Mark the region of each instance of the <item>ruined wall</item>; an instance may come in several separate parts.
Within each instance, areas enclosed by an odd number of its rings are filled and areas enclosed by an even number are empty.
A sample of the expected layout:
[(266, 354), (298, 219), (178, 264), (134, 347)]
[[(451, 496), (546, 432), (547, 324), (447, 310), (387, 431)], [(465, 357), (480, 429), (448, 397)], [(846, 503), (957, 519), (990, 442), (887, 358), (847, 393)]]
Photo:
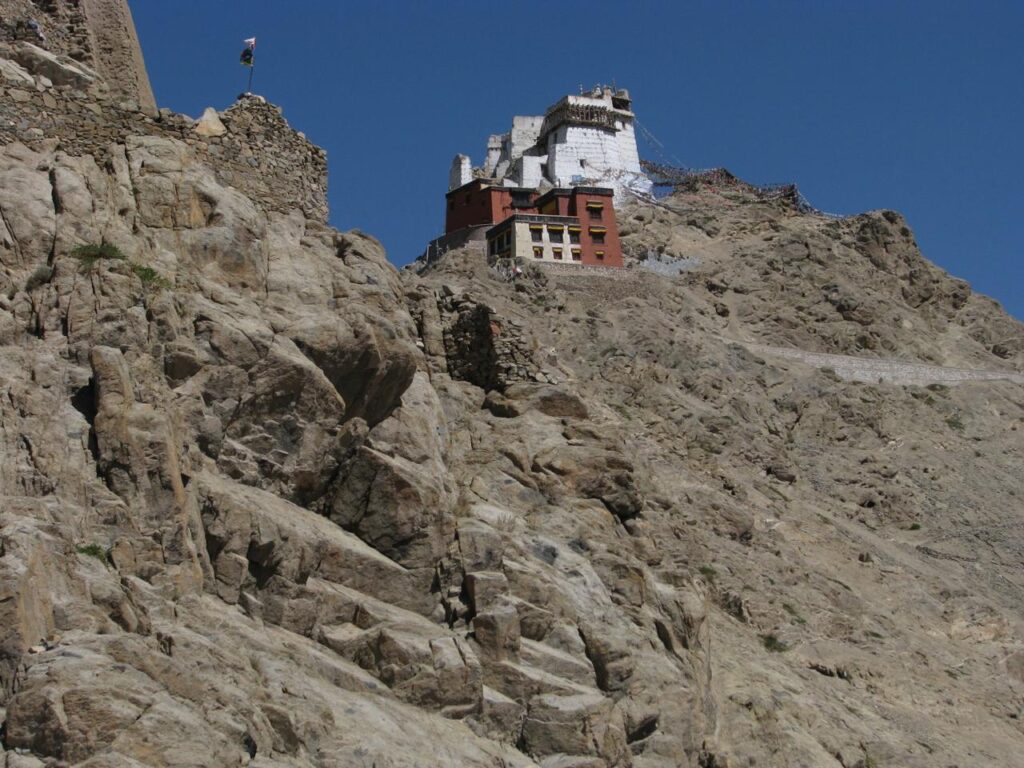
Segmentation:
[(326, 222), (328, 217), (327, 188), (327, 159), (325, 150), (309, 142), (303, 133), (294, 131), (285, 120), (280, 108), (268, 103), (260, 97), (245, 97), (219, 115), (228, 131), (225, 135), (205, 140), (212, 164), (222, 178), (254, 200), (273, 210), (286, 211), (298, 207), (311, 219)]
[(424, 348), (431, 371), (445, 371), (453, 378), (470, 382), (488, 391), (494, 390), (503, 391), (512, 384), (519, 382), (548, 382), (554, 380), (554, 375), (545, 373), (531, 350), (531, 343), (520, 322), (497, 315), (491, 307), (445, 287), (441, 291), (415, 291), (409, 296), (411, 309), (424, 341)]
[[(155, 114), (156, 105), (130, 10), (126, 0), (0, 0), (0, 43), (26, 40), (55, 54), (65, 56), (85, 64), (98, 73), (106, 83), (112, 96), (118, 99), (134, 101), (144, 110)], [(44, 40), (25, 25), (30, 20), (38, 21)]]
[(135, 100), (143, 110), (156, 110), (156, 103), (146, 69), (141, 48), (127, 0), (77, 0), (76, 4), (84, 8), (93, 54), (93, 65), (115, 94)]
[(200, 136), (192, 119), (163, 110), (152, 116), (131, 101), (120, 101), (100, 88), (68, 76), (66, 84), (58, 85), (7, 60), (0, 49), (0, 145), (18, 141), (32, 147), (45, 140), (57, 139), (62, 149), (72, 155), (91, 154), (103, 159), (111, 143), (122, 143), (129, 135), (155, 135), (181, 140), (193, 147), (202, 161), (209, 163), (222, 182), (236, 187), (264, 209), (285, 212), (300, 208), (307, 217), (326, 222), (328, 214), (326, 153), (288, 125), (279, 109), (259, 97), (245, 97), (218, 116), (226, 130), (220, 136)]

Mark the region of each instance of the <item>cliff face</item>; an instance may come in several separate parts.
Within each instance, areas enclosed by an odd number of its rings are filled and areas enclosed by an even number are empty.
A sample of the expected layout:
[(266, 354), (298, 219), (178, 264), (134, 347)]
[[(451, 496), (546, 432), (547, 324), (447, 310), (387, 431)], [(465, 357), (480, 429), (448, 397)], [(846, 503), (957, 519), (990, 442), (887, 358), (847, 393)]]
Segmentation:
[(1024, 541), (1021, 537), (1022, 326), (920, 257), (907, 224), (890, 212), (834, 221), (740, 194), (701, 189), (620, 213), (629, 252), (691, 259), (650, 270), (652, 260), (617, 274), (533, 272), (510, 284), (472, 252), (455, 252), (421, 275), (393, 270), (374, 238), (325, 226), (321, 152), (290, 131), (275, 108), (251, 98), (203, 122), (121, 106), (90, 65), (46, 59), (18, 42), (0, 52), (0, 179), (0, 766), (545, 766), (853, 766), (1014, 765), (1024, 743)]

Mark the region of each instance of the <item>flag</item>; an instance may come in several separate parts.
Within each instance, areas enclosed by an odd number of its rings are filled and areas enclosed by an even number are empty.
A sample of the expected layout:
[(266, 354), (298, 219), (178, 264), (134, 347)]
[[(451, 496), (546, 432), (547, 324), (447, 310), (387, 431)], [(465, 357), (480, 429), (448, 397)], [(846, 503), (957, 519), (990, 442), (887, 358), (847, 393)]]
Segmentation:
[(240, 56), (240, 63), (245, 66), (251, 67), (254, 66), (254, 51), (256, 43), (256, 37), (244, 39), (246, 47), (242, 52)]

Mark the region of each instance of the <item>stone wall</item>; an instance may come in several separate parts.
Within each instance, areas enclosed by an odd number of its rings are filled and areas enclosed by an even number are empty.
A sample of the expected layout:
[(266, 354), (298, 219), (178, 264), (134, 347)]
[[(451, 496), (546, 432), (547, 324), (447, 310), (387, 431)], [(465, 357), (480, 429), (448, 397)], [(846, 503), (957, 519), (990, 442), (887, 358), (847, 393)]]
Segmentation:
[(531, 347), (520, 322), (498, 316), (492, 308), (465, 295), (442, 291), (436, 297), (448, 373), (453, 378), (470, 382), (488, 391), (495, 390), (503, 391), (513, 383), (528, 381), (549, 381), (550, 377), (544, 374), (531, 351)]
[(486, 232), (494, 225), (489, 223), (481, 226), (467, 227), (441, 236), (431, 241), (424, 252), (417, 260), (414, 266), (419, 271), (435, 264), (449, 252), (459, 249), (466, 249), (481, 259), (487, 256)]
[[(116, 98), (134, 101), (147, 111), (155, 113), (156, 105), (127, 0), (0, 0), (0, 42), (29, 41), (55, 54), (67, 56), (98, 72)], [(30, 19), (38, 23), (44, 39), (25, 26)]]
[[(136, 102), (108, 92), (101, 82), (90, 83), (77, 73), (69, 60), (44, 60), (23, 42), (10, 46), (0, 45), (0, 145), (18, 141), (31, 147), (56, 138), (64, 152), (74, 155), (90, 154), (103, 159), (111, 144), (122, 143), (129, 135), (154, 135), (181, 140), (193, 147), (201, 161), (209, 163), (223, 183), (234, 186), (265, 209), (286, 212), (298, 208), (312, 220), (328, 220), (326, 153), (288, 125), (280, 109), (255, 96), (245, 97), (217, 116), (222, 126), (210, 135), (199, 135), (196, 120), (164, 110), (150, 114)], [(31, 61), (43, 61), (50, 76), (32, 70)], [(27, 63), (27, 68), (14, 63), (14, 58)]]

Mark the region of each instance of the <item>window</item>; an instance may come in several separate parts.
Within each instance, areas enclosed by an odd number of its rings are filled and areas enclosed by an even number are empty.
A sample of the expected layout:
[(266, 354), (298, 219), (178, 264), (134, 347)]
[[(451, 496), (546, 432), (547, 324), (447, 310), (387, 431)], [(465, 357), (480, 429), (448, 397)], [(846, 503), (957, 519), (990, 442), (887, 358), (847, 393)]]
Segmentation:
[(599, 260), (604, 260), (605, 256), (605, 252), (600, 250), (595, 252), (596, 258)]
[(605, 243), (605, 237), (606, 231), (602, 229), (590, 229), (590, 236), (593, 243), (601, 245)]
[(572, 248), (572, 261), (581, 261), (581, 250), (577, 248)]
[(599, 221), (603, 219), (603, 203), (587, 202), (586, 207), (591, 220)]
[(580, 228), (569, 228), (569, 242), (573, 244), (580, 244)]
[(534, 258), (539, 259), (543, 258), (543, 247), (535, 246), (533, 248), (533, 252)]
[(552, 227), (550, 225), (548, 229), (550, 241), (554, 243), (560, 243), (564, 242), (564, 231), (562, 227)]
[(562, 260), (563, 256), (563, 248), (554, 248), (552, 249), (555, 260)]
[(543, 241), (543, 231), (542, 227), (538, 226), (537, 227), (531, 226), (530, 229), (532, 242), (539, 243)]

